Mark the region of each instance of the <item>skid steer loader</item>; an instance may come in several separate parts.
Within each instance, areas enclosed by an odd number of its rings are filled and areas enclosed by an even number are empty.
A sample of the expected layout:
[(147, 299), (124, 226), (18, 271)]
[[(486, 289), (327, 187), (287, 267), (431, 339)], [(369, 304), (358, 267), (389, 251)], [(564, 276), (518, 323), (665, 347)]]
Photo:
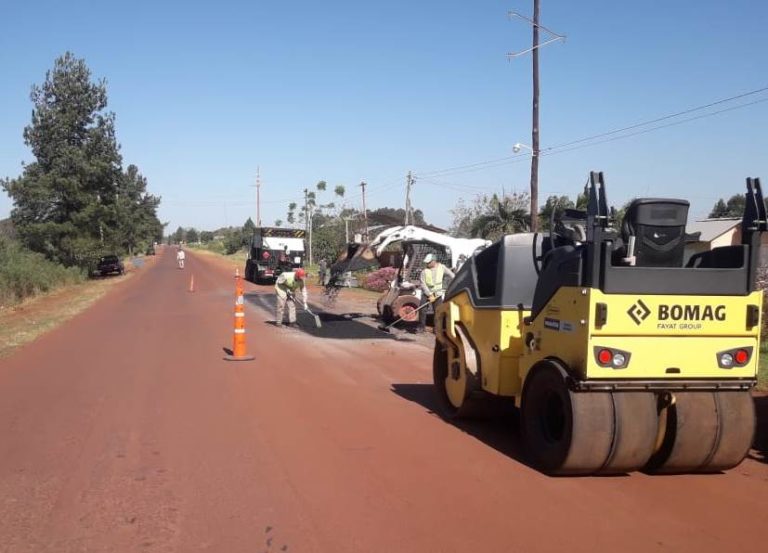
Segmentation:
[(469, 414), (473, 404), (490, 395), (512, 397), (520, 411), (521, 431), (529, 459), (544, 472), (557, 475), (612, 474), (641, 470), (651, 473), (689, 473), (722, 471), (737, 466), (749, 452), (755, 428), (754, 404), (749, 391), (756, 384), (763, 294), (755, 289), (761, 235), (766, 229), (766, 212), (759, 179), (748, 179), (741, 243), (697, 253), (683, 264), (688, 201), (647, 198), (632, 201), (618, 230), (611, 227), (602, 172), (589, 175), (587, 211), (568, 210), (555, 221), (548, 236), (530, 233), (509, 235), (472, 257), (455, 277), (435, 317), (434, 387), (443, 416), (449, 419)]

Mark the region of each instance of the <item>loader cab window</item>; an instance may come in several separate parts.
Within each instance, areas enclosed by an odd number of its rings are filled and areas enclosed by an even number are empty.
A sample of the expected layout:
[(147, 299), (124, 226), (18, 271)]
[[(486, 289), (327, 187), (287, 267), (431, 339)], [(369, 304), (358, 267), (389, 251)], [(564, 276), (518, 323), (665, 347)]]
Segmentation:
[(499, 251), (501, 247), (501, 242), (497, 242), (487, 248), (473, 257), (476, 273), (478, 295), (483, 298), (492, 297), (496, 296), (497, 272)]

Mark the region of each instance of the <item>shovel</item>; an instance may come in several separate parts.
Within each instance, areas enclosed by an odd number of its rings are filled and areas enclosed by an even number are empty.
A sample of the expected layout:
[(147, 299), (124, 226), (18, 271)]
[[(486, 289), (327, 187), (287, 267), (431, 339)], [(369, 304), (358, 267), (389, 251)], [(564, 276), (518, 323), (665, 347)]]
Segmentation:
[[(311, 311), (308, 307), (304, 307), (302, 303), (302, 308), (310, 315), (313, 317), (315, 325), (318, 329), (322, 328), (322, 323), (320, 317), (316, 314)], [(293, 304), (299, 305), (294, 296), (292, 294), (289, 299), (295, 303)]]
[(382, 324), (378, 326), (378, 330), (389, 333), (391, 328), (397, 324), (405, 319), (405, 317), (412, 315), (418, 312), (425, 307), (431, 304), (433, 302), (426, 302), (420, 306), (412, 312), (410, 314), (402, 316), (393, 322), (386, 326)]

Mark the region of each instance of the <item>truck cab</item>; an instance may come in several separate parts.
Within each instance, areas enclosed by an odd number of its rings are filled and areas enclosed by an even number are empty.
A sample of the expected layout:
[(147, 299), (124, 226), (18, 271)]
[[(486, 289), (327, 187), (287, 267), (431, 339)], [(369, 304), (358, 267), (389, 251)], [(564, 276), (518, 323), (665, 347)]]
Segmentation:
[(281, 273), (291, 271), (304, 265), (305, 253), (305, 231), (301, 229), (295, 229), (275, 227), (260, 227), (255, 230), (251, 240), (244, 272), (245, 279), (256, 284), (274, 282)]

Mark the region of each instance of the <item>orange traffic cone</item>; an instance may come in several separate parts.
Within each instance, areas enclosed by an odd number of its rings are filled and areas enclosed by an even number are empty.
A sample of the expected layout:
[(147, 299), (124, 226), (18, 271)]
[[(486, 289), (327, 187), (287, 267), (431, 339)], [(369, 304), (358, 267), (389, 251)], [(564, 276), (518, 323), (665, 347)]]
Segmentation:
[(247, 355), (246, 351), (245, 328), (244, 292), (241, 278), (239, 274), (239, 270), (236, 270), (235, 279), (236, 284), (235, 293), (236, 299), (234, 313), (234, 328), (232, 353), (224, 357), (225, 360), (232, 361), (242, 361), (253, 360), (254, 356)]
[(194, 274), (192, 274), (190, 280), (189, 288), (188, 290), (189, 292), (193, 292), (195, 291), (194, 286)]

